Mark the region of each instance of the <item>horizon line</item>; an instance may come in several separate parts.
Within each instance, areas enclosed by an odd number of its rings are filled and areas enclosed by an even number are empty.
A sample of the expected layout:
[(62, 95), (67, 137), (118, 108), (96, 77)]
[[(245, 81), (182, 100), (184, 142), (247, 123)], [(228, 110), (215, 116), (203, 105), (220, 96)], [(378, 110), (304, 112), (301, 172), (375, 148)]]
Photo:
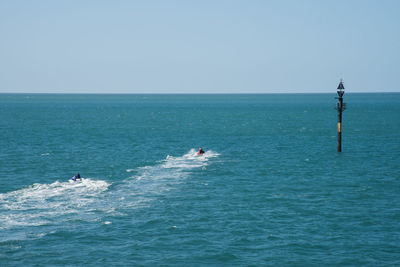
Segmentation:
[[(170, 92), (166, 93), (158, 92), (151, 92), (147, 93), (139, 92), (134, 93), (128, 92), (117, 92), (113, 93), (107, 92), (0, 92), (0, 94), (43, 94), (66, 95), (255, 95), (278, 94), (329, 94), (336, 93), (336, 90), (331, 92), (251, 92), (247, 93), (241, 92), (233, 92), (229, 93), (223, 92), (220, 93), (216, 92), (190, 92), (188, 93), (184, 92), (180, 93), (176, 92)], [(374, 94), (385, 93), (383, 94), (392, 93), (400, 93), (400, 91), (385, 91), (381, 92), (377, 91), (372, 92), (368, 91), (359, 91), (353, 92), (345, 91), (346, 94)]]

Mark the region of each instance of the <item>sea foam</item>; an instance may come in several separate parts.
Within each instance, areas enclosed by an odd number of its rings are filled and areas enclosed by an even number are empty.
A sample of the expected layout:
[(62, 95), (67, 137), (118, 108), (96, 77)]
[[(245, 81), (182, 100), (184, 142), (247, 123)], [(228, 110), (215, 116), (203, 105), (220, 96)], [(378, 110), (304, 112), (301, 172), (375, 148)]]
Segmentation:
[(182, 156), (175, 156), (167, 155), (165, 159), (159, 161), (154, 165), (140, 167), (134, 170), (135, 174), (127, 179), (123, 185), (121, 185), (117, 193), (125, 196), (123, 200), (119, 202), (118, 206), (130, 208), (137, 207), (147, 207), (155, 197), (159, 195), (164, 194), (168, 191), (175, 188), (175, 185), (180, 183), (189, 177), (193, 170), (206, 167), (209, 163), (210, 159), (219, 156), (219, 154), (213, 151), (208, 151), (202, 155), (197, 155), (196, 149), (192, 149)]
[(110, 184), (101, 180), (93, 180), (89, 178), (83, 178), (81, 182), (71, 182), (73, 181), (61, 182), (57, 181), (50, 184), (42, 184), (36, 183), (26, 188), (2, 194), (0, 194), (0, 206), (3, 216), (0, 217), (0, 229), (5, 229), (17, 226), (36, 226), (51, 223), (55, 217), (66, 214), (77, 213), (81, 210), (89, 206), (93, 201), (96, 196), (106, 191)]
[[(109, 190), (111, 184), (105, 181), (91, 178), (83, 178), (81, 182), (69, 180), (64, 182), (57, 181), (47, 184), (36, 183), (28, 187), (6, 193), (0, 194), (0, 238), (0, 242), (11, 239), (22, 239), (27, 235), (26, 227), (51, 226), (50, 229), (34, 230), (38, 237), (52, 230), (75, 220), (91, 222), (102, 220), (106, 217), (117, 215), (122, 216), (126, 213), (126, 209), (141, 208), (151, 205), (154, 198), (172, 189), (190, 175), (193, 169), (207, 167), (210, 159), (219, 156), (216, 152), (208, 151), (202, 155), (197, 155), (196, 149), (192, 149), (182, 156), (168, 156), (152, 165), (126, 170), (136, 174), (127, 178)], [(110, 220), (105, 220), (103, 224), (111, 224)], [(9, 234), (13, 232), (13, 238)]]

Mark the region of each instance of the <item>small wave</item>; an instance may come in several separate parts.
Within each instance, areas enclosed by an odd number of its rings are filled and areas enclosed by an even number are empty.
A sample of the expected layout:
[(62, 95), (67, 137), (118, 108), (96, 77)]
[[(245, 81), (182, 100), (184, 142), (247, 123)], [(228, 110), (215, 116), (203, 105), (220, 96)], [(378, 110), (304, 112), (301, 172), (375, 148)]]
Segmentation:
[[(58, 181), (48, 184), (36, 183), (28, 187), (14, 191), (0, 194), (0, 242), (7, 240), (12, 233), (14, 239), (23, 239), (29, 232), (26, 228), (32, 229), (38, 238), (61, 226), (66, 228), (65, 222), (79, 221), (113, 223), (109, 220), (103, 220), (107, 217), (117, 215), (122, 216), (127, 212), (123, 209), (142, 208), (149, 206), (158, 195), (163, 194), (174, 188), (176, 184), (181, 182), (190, 175), (191, 171), (200, 168), (204, 169), (210, 163), (210, 159), (219, 156), (216, 152), (208, 151), (201, 156), (197, 155), (196, 150), (192, 149), (182, 156), (169, 156), (153, 165), (125, 170), (134, 173), (134, 175), (115, 185), (112, 190), (108, 190), (111, 184), (105, 181), (88, 178), (84, 178), (80, 181), (74, 182), (70, 180), (63, 182)], [(35, 226), (47, 226), (38, 228)]]
[(183, 178), (187, 177), (189, 171), (193, 169), (207, 166), (210, 158), (217, 157), (219, 154), (210, 150), (202, 155), (197, 155), (196, 149), (191, 149), (189, 152), (181, 156), (176, 157), (169, 155), (157, 165), (153, 166), (148, 166), (142, 167), (137, 170), (139, 172), (136, 178), (137, 180), (148, 179), (153, 180), (176, 179)]
[(162, 179), (175, 178), (186, 177), (189, 171), (193, 169), (207, 166), (209, 159), (219, 156), (219, 154), (213, 151), (208, 151), (201, 155), (197, 155), (197, 151), (195, 149), (191, 149), (190, 151), (182, 156), (175, 157), (168, 154), (165, 159), (160, 161), (159, 164), (152, 166), (146, 166), (140, 167), (136, 169), (127, 169), (131, 172), (137, 172), (137, 175), (130, 177), (136, 180), (147, 180), (145, 179), (154, 180), (158, 180)]
[(212, 158), (219, 156), (219, 154), (213, 151), (208, 151), (201, 155), (198, 155), (196, 150), (192, 148), (189, 152), (184, 155), (180, 157), (175, 157), (168, 155), (165, 160), (163, 165), (161, 166), (164, 168), (176, 168), (189, 169), (206, 166), (209, 159)]
[(42, 184), (36, 183), (26, 188), (6, 193), (0, 194), (0, 208), (3, 216), (0, 217), (0, 229), (6, 229), (21, 226), (37, 226), (51, 223), (55, 217), (76, 213), (80, 210), (85, 209), (89, 204), (93, 202), (93, 198), (107, 190), (110, 184), (101, 180), (93, 180), (89, 178), (85, 178), (80, 182), (61, 182), (57, 181), (50, 184)]
[(151, 166), (145, 166), (135, 169), (135, 175), (126, 180), (126, 183), (121, 186), (120, 190), (125, 192), (118, 192), (118, 195), (122, 194), (126, 197), (119, 204), (120, 207), (128, 206), (130, 208), (134, 206), (143, 207), (150, 204), (151, 200), (158, 195), (162, 194), (174, 188), (174, 185), (181, 182), (189, 176), (192, 170), (206, 167), (209, 163), (209, 159), (219, 156), (219, 154), (212, 151), (208, 151), (202, 155), (197, 155), (196, 149), (192, 149), (182, 156), (174, 156), (168, 155), (165, 159), (158, 162), (158, 164)]

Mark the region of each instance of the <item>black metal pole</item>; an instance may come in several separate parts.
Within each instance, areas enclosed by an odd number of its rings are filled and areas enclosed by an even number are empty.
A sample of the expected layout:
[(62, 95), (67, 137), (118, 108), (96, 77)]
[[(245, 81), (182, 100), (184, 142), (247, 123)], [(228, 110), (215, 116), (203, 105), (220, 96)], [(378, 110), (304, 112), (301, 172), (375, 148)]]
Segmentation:
[(338, 140), (337, 147), (337, 151), (340, 152), (342, 151), (342, 146), (341, 139), (342, 135), (341, 131), (342, 125), (342, 114), (343, 98), (341, 97), (339, 97), (338, 110), (338, 127), (337, 132)]
[(340, 152), (342, 151), (342, 113), (345, 107), (343, 101), (344, 89), (343, 81), (341, 80), (337, 89), (338, 89), (337, 93), (339, 97), (337, 98), (339, 102), (337, 105), (338, 115), (338, 121), (337, 132), (338, 140), (337, 147), (337, 151)]

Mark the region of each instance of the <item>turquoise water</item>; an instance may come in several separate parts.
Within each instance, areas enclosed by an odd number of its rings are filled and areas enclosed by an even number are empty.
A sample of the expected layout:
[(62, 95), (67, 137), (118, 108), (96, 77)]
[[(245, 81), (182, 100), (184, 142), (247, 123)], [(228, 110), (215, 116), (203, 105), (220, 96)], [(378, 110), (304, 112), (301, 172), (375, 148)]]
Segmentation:
[[(241, 95), (48, 95), (0, 94), (0, 266), (98, 265), (107, 266), (139, 265), (230, 266), (234, 265), (309, 266), (394, 266), (400, 264), (400, 94), (344, 94), (349, 108), (343, 113), (343, 153), (336, 153), (336, 127), (337, 119), (335, 94)], [(74, 183), (68, 180), (79, 171), (84, 181)], [(195, 152), (201, 145), (207, 153), (199, 158)]]

